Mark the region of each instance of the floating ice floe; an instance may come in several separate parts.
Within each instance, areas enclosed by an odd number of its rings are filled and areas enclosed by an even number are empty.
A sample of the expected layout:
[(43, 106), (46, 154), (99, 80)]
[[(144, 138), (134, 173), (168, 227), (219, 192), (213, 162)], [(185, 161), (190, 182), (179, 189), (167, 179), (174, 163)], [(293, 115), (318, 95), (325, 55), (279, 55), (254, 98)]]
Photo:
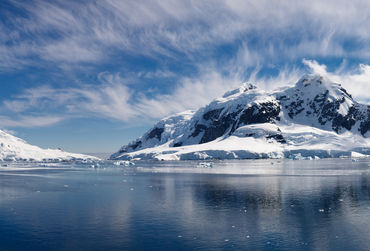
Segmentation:
[(304, 160), (308, 158), (306, 157), (304, 157), (300, 154), (302, 153), (295, 153), (297, 154), (292, 154), (287, 158), (294, 160)]
[(213, 163), (211, 162), (202, 162), (198, 164), (198, 167), (205, 168), (212, 168), (213, 167)]
[(365, 154), (364, 154), (353, 151), (351, 152), (351, 156), (349, 157), (354, 158), (367, 158), (370, 156)]
[(130, 161), (122, 160), (124, 161), (118, 161), (114, 162), (114, 165), (121, 166), (135, 166), (135, 163)]

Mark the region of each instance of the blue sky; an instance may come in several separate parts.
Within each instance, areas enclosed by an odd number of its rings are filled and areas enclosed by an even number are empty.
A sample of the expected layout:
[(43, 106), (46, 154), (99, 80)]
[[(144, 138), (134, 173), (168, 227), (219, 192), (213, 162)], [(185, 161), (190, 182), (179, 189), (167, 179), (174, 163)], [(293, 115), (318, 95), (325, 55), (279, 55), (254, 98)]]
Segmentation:
[(79, 152), (114, 152), (122, 145), (144, 133), (158, 119), (180, 111), (199, 108), (228, 90), (248, 81), (268, 90), (294, 83), (302, 74), (313, 72), (328, 75), (333, 81), (340, 82), (358, 101), (370, 103), (370, 3), (366, 1), (285, 1), (205, 0), (189, 1), (159, 0), (143, 1), (139, 0), (59, 1), (0, 1), (0, 127), (34, 144), (44, 147), (61, 147), (65, 150)]

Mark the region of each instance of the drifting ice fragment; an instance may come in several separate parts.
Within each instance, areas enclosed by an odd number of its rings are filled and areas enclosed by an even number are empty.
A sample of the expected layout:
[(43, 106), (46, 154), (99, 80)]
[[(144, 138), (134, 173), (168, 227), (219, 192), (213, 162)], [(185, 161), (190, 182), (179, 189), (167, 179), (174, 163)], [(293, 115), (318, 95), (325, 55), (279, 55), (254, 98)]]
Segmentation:
[(198, 164), (198, 167), (205, 168), (212, 168), (213, 167), (213, 163), (209, 162), (202, 162)]
[(351, 153), (351, 158), (365, 158), (369, 156), (367, 155), (363, 154), (353, 151)]
[(135, 164), (134, 162), (123, 160), (125, 161), (118, 161), (113, 163), (114, 165), (121, 166), (119, 165), (126, 166), (134, 166)]

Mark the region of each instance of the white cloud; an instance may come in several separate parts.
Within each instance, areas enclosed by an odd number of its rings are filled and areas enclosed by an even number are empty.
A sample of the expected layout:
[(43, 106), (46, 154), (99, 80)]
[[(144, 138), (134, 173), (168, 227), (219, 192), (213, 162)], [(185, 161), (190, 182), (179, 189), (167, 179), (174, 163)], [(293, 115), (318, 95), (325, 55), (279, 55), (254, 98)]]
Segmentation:
[(326, 66), (317, 62), (318, 61), (304, 59), (303, 62), (306, 66), (307, 65), (312, 73), (318, 74), (326, 76), (333, 81), (342, 84), (343, 87), (359, 101), (367, 104), (370, 100), (370, 92), (367, 90), (370, 90), (370, 65), (366, 65), (362, 64), (358, 65), (358, 67), (348, 71), (344, 71), (345, 60), (342, 64), (337, 71), (332, 72), (328, 72)]
[(198, 78), (183, 78), (180, 85), (170, 94), (166, 95), (158, 95), (152, 98), (142, 97), (136, 105), (135, 104), (138, 113), (147, 114), (147, 111), (151, 111), (149, 117), (157, 119), (168, 115), (186, 110), (194, 110), (209, 103), (211, 100), (220, 96), (228, 90), (241, 84), (242, 80), (236, 76), (234, 77), (228, 77), (222, 76), (219, 72), (210, 70), (204, 73)]
[[(294, 68), (283, 68), (275, 77), (258, 76), (258, 68), (251, 72), (247, 79), (242, 79), (239, 74), (223, 75), (214, 68), (202, 68), (202, 75), (192, 78), (182, 78), (179, 85), (169, 94), (160, 94), (149, 97), (143, 92), (134, 91), (134, 86), (125, 84), (125, 79), (118, 74), (110, 74), (106, 72), (99, 74), (101, 85), (81, 85), (77, 87), (64, 89), (45, 86), (26, 90), (20, 95), (11, 100), (4, 101), (2, 110), (18, 114), (15, 118), (2, 116), (0, 126), (19, 127), (25, 126), (27, 127), (48, 126), (66, 119), (81, 117), (96, 117), (116, 120), (126, 123), (151, 123), (156, 120), (175, 113), (190, 109), (195, 110), (207, 104), (213, 99), (219, 97), (225, 92), (240, 85), (243, 81), (254, 83), (261, 89), (272, 90), (284, 86), (293, 84), (303, 75), (304, 71)], [(346, 72), (340, 69), (334, 72), (328, 72), (327, 67), (314, 60), (303, 59), (303, 63), (307, 66), (310, 72), (327, 76), (332, 80), (341, 84), (358, 100), (369, 103), (370, 93), (363, 90), (370, 90), (370, 65), (361, 65), (356, 69)]]
[[(338, 57), (352, 57), (370, 59), (369, 44), (363, 42), (370, 38), (368, 27), (370, 16), (370, 3), (366, 1), (325, 1), (314, 0), (310, 1), (252, 1), (207, 0), (191, 1), (157, 0), (150, 1), (129, 1), (103, 0), (94, 2), (58, 1), (54, 2), (42, 1), (27, 2), (15, 1), (11, 2), (26, 14), (21, 16), (5, 11), (4, 16), (10, 23), (0, 23), (0, 30), (3, 35), (0, 36), (0, 65), (3, 69), (32, 64), (35, 57), (64, 66), (71, 63), (98, 63), (113, 58), (118, 53), (123, 52), (160, 58), (164, 56), (178, 58), (183, 55), (195, 61), (202, 57), (209, 59), (213, 55), (208, 51), (219, 45), (241, 41), (241, 47), (247, 47), (251, 57), (259, 59), (258, 63), (274, 63), (274, 61), (294, 60), (304, 57), (331, 56)], [(354, 48), (345, 49), (347, 42), (354, 42)]]
[[(138, 93), (124, 83), (124, 79), (120, 78), (118, 74), (111, 74), (105, 73), (99, 74), (99, 79), (103, 82), (99, 85), (83, 85), (73, 88), (53, 88), (49, 86), (43, 86), (26, 90), (21, 94), (12, 99), (3, 101), (3, 105), (2, 110), (10, 114), (19, 114), (13, 118), (4, 116), (0, 125), (12, 127), (29, 127), (46, 126), (59, 122), (60, 120), (78, 117), (96, 117), (112, 119), (128, 123), (136, 122), (139, 120), (143, 123), (157, 119), (167, 115), (189, 109), (196, 109), (206, 104), (212, 99), (221, 95), (232, 86), (239, 84), (242, 80), (222, 77), (219, 73), (213, 71), (205, 73), (198, 79), (184, 78), (179, 86), (170, 94), (166, 95), (160, 94), (153, 97), (149, 98), (142, 93)], [(36, 114), (34, 121), (29, 117), (21, 114)], [(50, 114), (57, 114), (57, 117), (51, 117)]]
[(304, 64), (310, 68), (311, 72), (316, 74), (323, 75), (328, 75), (328, 73), (325, 65), (320, 65), (317, 61), (313, 60), (302, 59), (304, 60), (302, 60), (303, 64)]
[(53, 125), (65, 119), (66, 118), (55, 116), (19, 116), (15, 118), (14, 117), (6, 116), (0, 116), (0, 126), (3, 127), (30, 127), (28, 128), (37, 127), (43, 127)]
[[(178, 111), (198, 108), (224, 92), (244, 81), (257, 83), (261, 88), (270, 89), (293, 83), (305, 72), (294, 63), (303, 58), (354, 58), (366, 61), (370, 60), (370, 33), (368, 27), (370, 16), (370, 2), (357, 0), (349, 2), (344, 0), (314, 1), (222, 0), (177, 1), (173, 0), (133, 1), (107, 0), (83, 2), (73, 1), (14, 1), (9, 2), (21, 10), (16, 12), (1, 9), (0, 13), (6, 22), (0, 20), (0, 71), (19, 70), (25, 66), (79, 70), (91, 65), (117, 64), (119, 70), (125, 69), (126, 55), (143, 55), (151, 57), (159, 66), (150, 73), (136, 65), (137, 71), (124, 74), (104, 72), (98, 75), (99, 85), (84, 85), (72, 83), (67, 87), (41, 86), (25, 90), (22, 94), (4, 101), (1, 109), (18, 114), (4, 117), (4, 123), (10, 125), (30, 125), (39, 126), (52, 124), (67, 118), (96, 116), (128, 122), (139, 119), (156, 119)], [(306, 59), (302, 62), (313, 72), (327, 75), (335, 81), (340, 82), (357, 98), (365, 102), (369, 101), (368, 93), (370, 74), (369, 66), (365, 64), (349, 70), (345, 60), (335, 72), (328, 72), (327, 66)], [(140, 79), (149, 86), (150, 80), (173, 79), (173, 84), (167, 94), (152, 94), (149, 89), (143, 93), (136, 84)], [(168, 65), (177, 61), (181, 70), (184, 62), (197, 70), (192, 76), (181, 71), (174, 72)], [(261, 76), (260, 72), (262, 68), (279, 69), (278, 75), (272, 77)], [(215, 58), (215, 47), (226, 44), (225, 57)], [(31, 117), (39, 117), (41, 122), (31, 121)], [(152, 88), (162, 88), (160, 84)], [(118, 54), (119, 60), (114, 60)]]

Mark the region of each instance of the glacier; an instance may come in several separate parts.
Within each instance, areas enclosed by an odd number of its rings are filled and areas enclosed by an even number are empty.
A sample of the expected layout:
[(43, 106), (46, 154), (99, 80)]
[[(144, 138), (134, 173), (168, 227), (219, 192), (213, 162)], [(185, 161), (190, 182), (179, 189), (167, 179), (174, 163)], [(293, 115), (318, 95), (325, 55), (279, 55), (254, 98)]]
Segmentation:
[(262, 90), (251, 84), (246, 83), (234, 90), (229, 91), (206, 106), (196, 111), (187, 111), (170, 116), (163, 119), (141, 137), (120, 148), (117, 152), (111, 155), (110, 159), (117, 160), (196, 160), (219, 159), (245, 159), (272, 158), (311, 159), (337, 157), (367, 157), (370, 153), (370, 106), (359, 103), (339, 84), (333, 82), (324, 76), (310, 74), (302, 77), (294, 86), (290, 86), (269, 92)]
[(0, 131), (0, 161), (36, 161), (45, 162), (74, 161), (78, 160), (91, 161), (96, 161), (100, 160), (99, 158), (92, 156), (81, 154), (72, 153), (66, 152), (60, 149), (43, 149), (39, 147), (29, 144), (25, 141), (1, 130)]

